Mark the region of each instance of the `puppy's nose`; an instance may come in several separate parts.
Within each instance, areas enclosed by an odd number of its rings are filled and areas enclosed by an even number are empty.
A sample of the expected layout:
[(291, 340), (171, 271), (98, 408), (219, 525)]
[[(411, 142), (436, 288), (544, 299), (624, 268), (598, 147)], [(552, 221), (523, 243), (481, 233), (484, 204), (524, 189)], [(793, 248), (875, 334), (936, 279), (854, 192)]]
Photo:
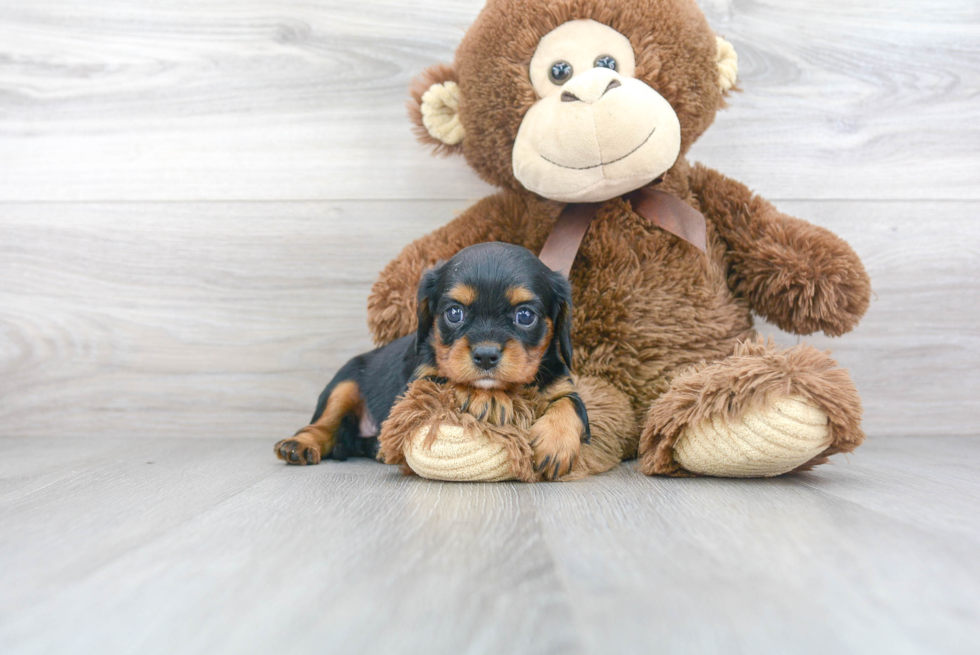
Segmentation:
[(485, 370), (489, 370), (493, 368), (499, 363), (501, 356), (501, 349), (497, 346), (478, 346), (472, 350), (472, 359), (475, 365)]

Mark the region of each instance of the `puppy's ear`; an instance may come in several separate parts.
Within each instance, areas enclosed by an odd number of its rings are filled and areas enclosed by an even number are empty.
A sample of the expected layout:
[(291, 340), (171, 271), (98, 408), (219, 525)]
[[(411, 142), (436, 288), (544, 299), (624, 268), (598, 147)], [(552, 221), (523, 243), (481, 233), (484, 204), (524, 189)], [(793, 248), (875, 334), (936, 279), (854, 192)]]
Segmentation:
[(428, 340), (434, 321), (433, 311), (438, 301), (437, 295), (441, 274), (444, 266), (444, 262), (438, 262), (435, 266), (424, 273), (419, 285), (417, 297), (417, 313), (418, 325), (415, 352), (419, 353)]
[(572, 368), (572, 341), (571, 337), (572, 321), (572, 291), (569, 281), (560, 273), (556, 272), (552, 274), (553, 307), (552, 311), (553, 315), (554, 331), (553, 341), (557, 346), (557, 352), (560, 359), (571, 372)]

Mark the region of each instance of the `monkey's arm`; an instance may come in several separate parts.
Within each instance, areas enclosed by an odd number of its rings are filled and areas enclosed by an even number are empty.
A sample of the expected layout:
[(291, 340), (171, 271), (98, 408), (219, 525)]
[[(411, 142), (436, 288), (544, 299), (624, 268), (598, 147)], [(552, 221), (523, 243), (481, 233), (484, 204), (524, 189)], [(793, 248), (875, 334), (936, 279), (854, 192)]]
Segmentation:
[(755, 195), (746, 186), (698, 164), (692, 171), (692, 188), (707, 219), (713, 223), (727, 246), (730, 265), (729, 284), (733, 290), (747, 299), (752, 310), (784, 330), (801, 335), (821, 331), (830, 336), (839, 336), (854, 328), (867, 309), (870, 298), (870, 280), (859, 258), (846, 242), (827, 230), (781, 213), (771, 203)]
[(417, 287), (423, 273), (438, 261), (448, 259), (467, 246), (488, 241), (501, 241), (531, 247), (527, 240), (537, 237), (521, 229), (527, 211), (526, 200), (505, 191), (483, 199), (469, 208), (448, 224), (416, 240), (404, 248), (401, 253), (382, 270), (368, 298), (368, 324), (376, 344), (380, 346), (417, 330), (416, 301)]

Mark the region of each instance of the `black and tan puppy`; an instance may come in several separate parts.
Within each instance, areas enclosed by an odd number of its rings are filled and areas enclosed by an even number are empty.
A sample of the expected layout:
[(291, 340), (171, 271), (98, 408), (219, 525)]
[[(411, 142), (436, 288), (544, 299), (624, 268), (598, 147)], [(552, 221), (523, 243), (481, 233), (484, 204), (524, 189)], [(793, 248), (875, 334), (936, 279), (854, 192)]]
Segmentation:
[(275, 455), (291, 464), (317, 464), (323, 457), (376, 456), (379, 427), (388, 417), (396, 401), (414, 380), (425, 379), (453, 388), (463, 410), (482, 420), (497, 423), (505, 421), (508, 404), (499, 400), (509, 392), (534, 393), (544, 410), (530, 431), (535, 465), (543, 478), (553, 479), (570, 471), (580, 442), (590, 440), (587, 413), (571, 382), (571, 289), (565, 277), (549, 269), (524, 247), (495, 242), (470, 246), (425, 274), (418, 288), (418, 332), (350, 360), (324, 389), (310, 425), (275, 445)]

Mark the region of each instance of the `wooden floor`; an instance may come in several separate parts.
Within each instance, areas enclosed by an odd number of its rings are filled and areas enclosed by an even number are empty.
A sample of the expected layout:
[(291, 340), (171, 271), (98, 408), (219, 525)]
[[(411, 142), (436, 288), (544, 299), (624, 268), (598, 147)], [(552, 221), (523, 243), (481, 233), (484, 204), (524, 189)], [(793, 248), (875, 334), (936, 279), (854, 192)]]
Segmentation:
[(980, 639), (980, 439), (952, 437), (877, 439), (852, 456), (810, 473), (756, 481), (654, 479), (637, 474), (630, 465), (581, 483), (444, 484), (404, 477), (396, 469), (366, 460), (295, 469), (273, 460), (269, 443), (228, 439), (0, 440), (0, 652), (7, 653), (438, 653), (975, 653)]

